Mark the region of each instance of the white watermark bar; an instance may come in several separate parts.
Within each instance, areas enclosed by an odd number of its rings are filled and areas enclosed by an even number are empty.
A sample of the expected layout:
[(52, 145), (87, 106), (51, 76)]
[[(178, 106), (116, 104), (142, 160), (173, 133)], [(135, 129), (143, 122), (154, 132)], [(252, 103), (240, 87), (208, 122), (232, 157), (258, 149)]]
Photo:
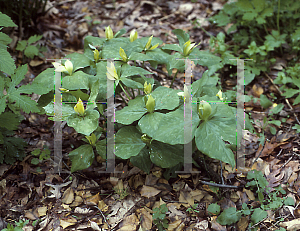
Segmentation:
[[(114, 132), (115, 112), (115, 101), (114, 103), (115, 97), (115, 92), (114, 81), (107, 78), (107, 116), (106, 114), (107, 120), (107, 151), (106, 155), (107, 155), (106, 167), (106, 171), (99, 171), (99, 173), (122, 173), (122, 171), (115, 171), (115, 137)], [(107, 59), (107, 66), (110, 68), (114, 66), (114, 60), (112, 59)]]
[[(61, 72), (57, 71), (54, 71), (55, 75), (54, 76), (54, 124), (54, 150), (53, 169), (54, 173), (58, 173), (58, 174), (62, 173), (62, 95), (60, 90), (61, 86)], [(49, 60), (53, 60), (59, 62), (57, 63), (61, 63), (61, 60), (69, 60), (67, 59), (46, 59)]]
[(247, 60), (253, 60), (251, 59), (229, 59), (232, 60), (237, 60), (237, 109), (236, 118), (237, 116), (236, 125), (236, 141), (237, 147), (236, 166), (236, 170), (237, 170), (245, 168), (245, 141), (243, 138), (243, 131), (245, 131), (245, 109), (244, 105), (245, 101), (244, 93), (245, 95), (244, 87), (245, 89), (244, 74), (244, 61)]
[(187, 88), (189, 97), (184, 97), (184, 170), (182, 171), (176, 171), (176, 173), (200, 173), (200, 171), (192, 171), (192, 92), (191, 85), (193, 60), (200, 60), (198, 59), (191, 59), (187, 58), (185, 59), (176, 59), (179, 60), (185, 60), (185, 77), (184, 79), (186, 88)]

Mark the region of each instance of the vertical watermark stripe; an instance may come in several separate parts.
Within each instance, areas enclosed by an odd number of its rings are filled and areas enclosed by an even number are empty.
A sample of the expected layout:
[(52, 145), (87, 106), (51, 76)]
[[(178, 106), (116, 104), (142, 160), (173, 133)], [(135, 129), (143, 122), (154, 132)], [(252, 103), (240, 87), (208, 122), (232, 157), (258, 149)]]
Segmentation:
[(236, 123), (236, 139), (237, 147), (236, 166), (236, 170), (242, 169), (245, 168), (245, 146), (243, 136), (243, 131), (245, 131), (245, 107), (244, 109), (245, 97), (244, 98), (245, 91), (244, 70), (244, 61), (247, 60), (253, 60), (251, 59), (229, 59), (232, 60), (237, 60), (237, 102)]
[[(107, 121), (107, 129), (106, 133), (107, 141), (107, 146), (106, 144), (107, 149), (106, 156), (107, 154), (106, 171), (99, 171), (99, 173), (122, 173), (122, 171), (115, 171), (115, 137), (114, 133), (115, 113), (115, 83), (114, 81), (107, 78), (107, 96), (106, 94), (107, 102), (107, 115), (106, 113)], [(114, 67), (114, 60), (112, 59), (107, 59), (107, 67), (111, 68)]]
[(191, 59), (187, 58), (185, 59), (176, 59), (179, 60), (185, 60), (185, 76), (184, 80), (185, 84), (185, 88), (186, 88), (188, 93), (188, 97), (187, 98), (185, 94), (184, 101), (184, 170), (182, 171), (176, 171), (176, 173), (200, 173), (200, 171), (192, 171), (192, 91), (191, 87), (192, 73), (193, 60), (200, 60), (198, 59)]
[[(54, 73), (54, 118), (53, 116), (54, 122), (54, 150), (53, 169), (54, 173), (58, 173), (58, 174), (62, 173), (62, 126), (61, 128), (62, 122), (62, 95), (60, 90), (61, 86), (62, 79), (61, 78), (61, 72), (55, 70)], [(49, 60), (53, 60), (59, 62), (57, 63), (61, 63), (61, 60), (69, 60), (67, 59), (46, 59)]]

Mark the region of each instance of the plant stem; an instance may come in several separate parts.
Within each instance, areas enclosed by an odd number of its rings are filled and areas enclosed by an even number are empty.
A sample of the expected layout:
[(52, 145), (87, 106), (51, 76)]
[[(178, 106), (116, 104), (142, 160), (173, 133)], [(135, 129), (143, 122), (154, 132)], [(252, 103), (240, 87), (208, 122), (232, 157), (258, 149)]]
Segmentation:
[(134, 89), (132, 87), (131, 89), (133, 97), (134, 100), (135, 96)]
[(128, 105), (128, 104), (124, 98), (120, 93), (119, 95), (122, 99), (126, 106)]
[(170, 88), (172, 88), (174, 82), (178, 72), (178, 68), (173, 78), (171, 83)]
[(121, 87), (123, 91), (126, 95), (128, 98), (129, 100), (130, 98), (128, 94), (123, 87), (121, 81), (120, 83), (120, 87)]

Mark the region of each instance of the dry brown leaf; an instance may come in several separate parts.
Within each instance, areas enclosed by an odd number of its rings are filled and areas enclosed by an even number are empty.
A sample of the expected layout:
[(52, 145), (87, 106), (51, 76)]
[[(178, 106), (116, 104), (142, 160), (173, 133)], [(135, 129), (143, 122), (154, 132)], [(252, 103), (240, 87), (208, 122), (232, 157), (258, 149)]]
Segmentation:
[(140, 192), (141, 196), (149, 198), (155, 196), (161, 192), (161, 190), (156, 189), (156, 188), (144, 185), (143, 186)]
[(64, 193), (62, 198), (62, 202), (66, 204), (71, 204), (73, 202), (74, 198), (74, 192), (72, 188), (68, 188)]
[(298, 230), (300, 229), (300, 218), (296, 219), (290, 221), (284, 222), (279, 223), (279, 226), (287, 229), (287, 231), (291, 231)]

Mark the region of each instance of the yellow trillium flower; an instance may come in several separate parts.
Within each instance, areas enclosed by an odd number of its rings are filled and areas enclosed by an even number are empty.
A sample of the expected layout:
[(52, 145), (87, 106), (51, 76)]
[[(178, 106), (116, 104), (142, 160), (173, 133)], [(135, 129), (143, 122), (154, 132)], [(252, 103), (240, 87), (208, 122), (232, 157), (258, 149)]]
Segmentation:
[(147, 50), (152, 50), (156, 48), (157, 46), (158, 48), (159, 43), (155, 44), (157, 45), (151, 46), (151, 42), (153, 37), (153, 34), (148, 40), (148, 41), (145, 46), (144, 49)]
[(100, 57), (100, 54), (98, 50), (96, 48), (93, 52), (94, 54), (94, 58), (95, 62), (98, 62)]
[(146, 105), (147, 111), (151, 113), (154, 112), (155, 104), (155, 99), (151, 96), (153, 95), (149, 95)]
[(113, 38), (113, 32), (111, 28), (109, 27), (111, 26), (109, 26), (105, 28), (105, 31), (106, 39), (109, 40)]
[(199, 109), (198, 110), (199, 116), (201, 120), (207, 120), (211, 114), (212, 110), (211, 105), (207, 102), (202, 100), (199, 105)]
[(148, 84), (147, 85), (147, 80), (144, 84), (144, 90), (145, 94), (150, 94), (152, 90), (152, 87), (150, 83)]
[(124, 62), (127, 62), (127, 58), (128, 59), (126, 54), (124, 50), (120, 47), (119, 53), (121, 57)]
[(183, 54), (184, 56), (188, 56), (193, 50), (193, 49), (200, 44), (200, 43), (197, 45), (195, 44), (197, 43), (191, 43), (191, 42), (189, 39), (183, 46)]
[(89, 142), (92, 146), (95, 146), (96, 140), (97, 139), (94, 133), (93, 133), (89, 136), (85, 136), (86, 140), (87, 138)]
[(82, 117), (84, 114), (84, 110), (85, 112), (84, 107), (82, 100), (79, 98), (79, 100), (75, 106), (74, 109), (75, 112), (80, 114)]
[(70, 75), (72, 75), (73, 69), (73, 65), (71, 61), (70, 60), (66, 60), (64, 65), (60, 64), (62, 63), (55, 62), (51, 63), (54, 65), (55, 69), (55, 71), (62, 72), (64, 72)]
[(224, 97), (222, 97), (222, 91), (220, 89), (219, 92), (215, 95), (219, 97), (219, 99), (223, 101), (224, 99)]
[(138, 36), (138, 34), (136, 30), (132, 30), (130, 34), (130, 42), (132, 42), (136, 40)]
[(115, 67), (112, 63), (112, 67), (108, 67), (107, 65), (107, 70), (106, 74), (108, 79), (113, 80), (118, 80), (119, 78)]

